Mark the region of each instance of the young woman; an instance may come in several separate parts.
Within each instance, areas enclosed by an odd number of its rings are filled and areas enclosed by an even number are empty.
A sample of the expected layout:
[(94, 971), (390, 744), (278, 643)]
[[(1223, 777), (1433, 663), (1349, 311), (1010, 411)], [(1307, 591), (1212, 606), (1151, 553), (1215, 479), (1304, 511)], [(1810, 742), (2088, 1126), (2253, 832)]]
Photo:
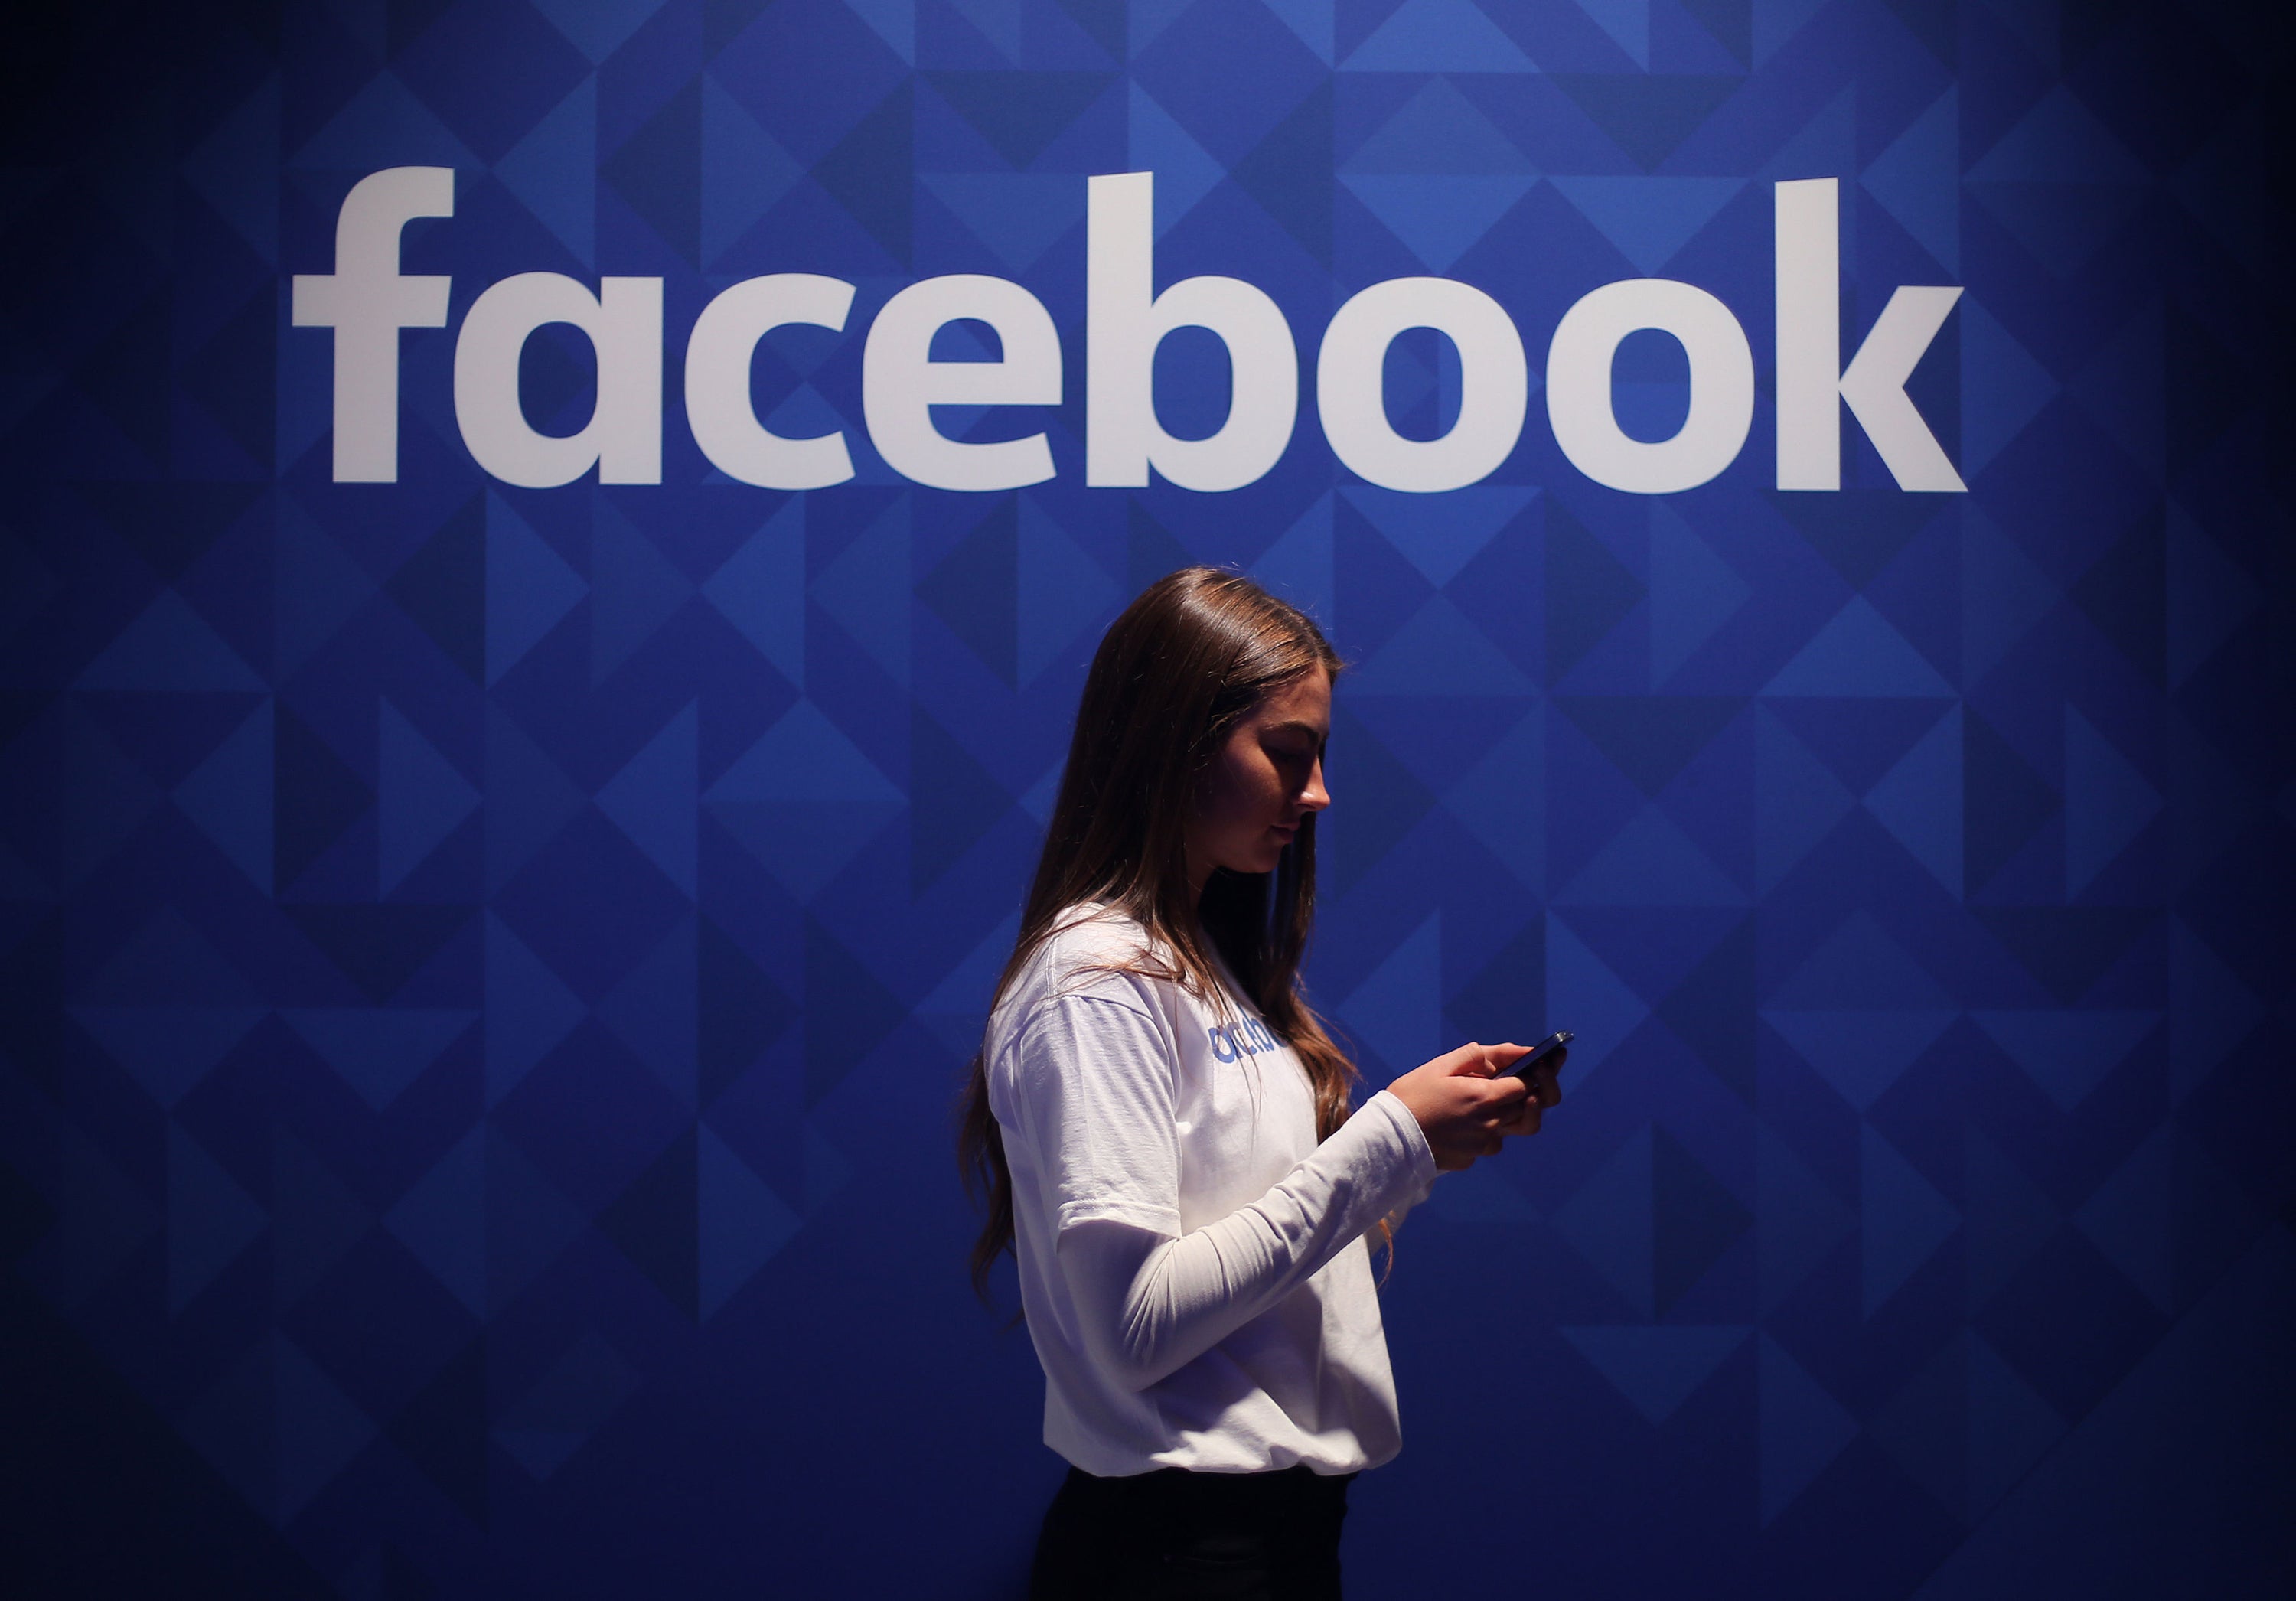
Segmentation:
[(1072, 1465), (1044, 1521), (1030, 1586), (1034, 1601), (1112, 1597), (1338, 1597), (1338, 1539), (1349, 1480), (1399, 1449), (1394, 1391), (1365, 1235), (1386, 1241), (1437, 1176), (1499, 1150), (1504, 1135), (1533, 1133), (1558, 1096), (1553, 1074), (1496, 1078), (1525, 1047), (1470, 1044), (1408, 1072), (1350, 1113), (1352, 1069), (1300, 992), (1298, 970), (1313, 913), (1315, 816), (1331, 802), (1321, 771), (1338, 658), (1310, 620), (1239, 575), (1196, 566), (1153, 584), (1111, 626), (1095, 657), (1023, 923), (964, 1095), (959, 1152), (968, 1182), (986, 1191), (989, 1218), (972, 1256), (977, 1290), (1001, 1251), (1015, 1252), (1023, 1313), (1047, 1378), (1045, 1441)]

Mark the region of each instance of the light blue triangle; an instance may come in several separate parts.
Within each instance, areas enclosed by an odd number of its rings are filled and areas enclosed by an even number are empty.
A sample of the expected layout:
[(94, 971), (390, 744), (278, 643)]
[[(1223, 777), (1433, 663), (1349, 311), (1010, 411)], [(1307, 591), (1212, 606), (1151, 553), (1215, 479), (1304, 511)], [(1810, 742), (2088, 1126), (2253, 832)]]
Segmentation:
[(1875, 922), (1871, 914), (1862, 907), (1851, 912), (1768, 999), (1769, 1005), (1797, 1010), (1882, 1010), (1952, 1011), (1956, 1001), (1937, 981)]
[(1735, 1326), (1619, 1326), (1564, 1327), (1558, 1331), (1653, 1425), (1665, 1422), (1744, 1343), (1749, 1329)]
[(1964, 874), (1964, 735), (1962, 710), (1956, 704), (1865, 796), (1866, 808), (1953, 895), (1962, 893)]
[(2086, 1010), (1989, 1011), (1972, 1012), (1972, 1020), (2064, 1111), (2070, 1112), (2158, 1026), (2161, 1014), (2148, 1010)]
[(888, 45), (905, 64), (915, 65), (915, 0), (844, 0), (844, 4)]
[(1770, 695), (1909, 697), (1951, 697), (1955, 692), (1938, 672), (1862, 595), (1853, 595), (1827, 624), (1761, 692)]
[(1422, 922), (1358, 984), (1339, 1009), (1340, 1019), (1395, 1072), (1404, 1072), (1439, 1055), (1441, 1048), (1440, 913), (1437, 911)]
[(675, 714), (595, 796), (597, 806), (690, 899), (697, 897), (698, 702), (691, 702)]
[(1857, 1420), (1767, 1333), (1759, 1336), (1759, 1515), (1767, 1527), (1829, 1466), (1858, 1434)]
[(2075, 899), (2136, 838), (2163, 809), (2162, 796), (2112, 744), (2069, 702), (2065, 709), (2065, 769), (2064, 799), (2067, 898)]
[(791, 684), (801, 687), (804, 682), (805, 546), (803, 499), (793, 497), (734, 552), (702, 587), (702, 594)]
[(1770, 1315), (1816, 1271), (1856, 1227), (1856, 1215), (1785, 1144), (1775, 1131), (1765, 1126), (1757, 1130), (1757, 1262), (1759, 1304), (1764, 1318)]
[(1005, 59), (1016, 66), (1022, 64), (1023, 29), (1021, 0), (948, 0), (953, 8), (967, 19)]
[(1365, 71), (1534, 73), (1538, 68), (1513, 40), (1468, 0), (1407, 0), (1341, 64), (1342, 70)]
[(2175, 1312), (2173, 1228), (2176, 1214), (2173, 1178), (2173, 1137), (2169, 1127), (2157, 1128), (2075, 1212), (2073, 1221), (2105, 1257), (2113, 1262), (2162, 1314)]
[(484, 819), (487, 894), (496, 894), (588, 804), (586, 796), (498, 704), (488, 704), (487, 714)]
[(1334, 61), (1334, 0), (1263, 0), (1267, 6), (1328, 68)]
[(712, 265), (804, 177), (804, 169), (713, 77), (702, 78), (701, 135), (701, 246), (704, 266)]
[(262, 1209), (183, 1128), (170, 1121), (168, 1135), (168, 1310), (177, 1315), (261, 1234), (267, 1219)]
[(596, 1006), (596, 1015), (690, 1111), (696, 1106), (698, 1093), (698, 962), (696, 923), (690, 915), (673, 926), (653, 951), (638, 962)]
[(174, 788), (173, 799), (177, 808), (266, 895), (271, 894), (275, 858), (273, 829), (275, 776), (274, 767), (275, 708), (267, 697), (236, 731), (228, 736)]
[(989, 1009), (995, 988), (1018, 937), (1019, 914), (1013, 911), (989, 931), (988, 935), (952, 968), (914, 1009), (920, 1014), (953, 1014), (983, 1019)]
[(158, 692), (265, 692), (263, 680), (174, 589), (165, 589), (79, 674), (74, 687), (85, 690)]
[(1544, 889), (1545, 796), (1544, 712), (1536, 708), (1495, 744), (1444, 796), (1445, 804), (1526, 887), (1538, 893)]
[(1531, 160), (1446, 79), (1434, 77), (1337, 168), (1341, 174), (1414, 176), (1431, 173), (1537, 176)]
[(497, 1104), (514, 1088), (532, 1067), (559, 1044), (586, 1014), (580, 1000), (490, 911), (486, 915), (486, 1096), (488, 1106)]
[(1585, 1258), (1624, 1299), (1636, 1316), (1652, 1317), (1656, 1295), (1653, 1263), (1654, 1219), (1652, 1133), (1647, 1123), (1642, 1125), (1551, 1215), (1556, 1232)]
[(2267, 1015), (2263, 1003), (2181, 918), (2170, 918), (2170, 1080), (2172, 1105), (2181, 1105)]
[(1390, 490), (1366, 485), (1344, 485), (1340, 494), (1437, 588), (1447, 585), (1538, 497), (1538, 489), (1516, 486), (1477, 485), (1436, 496)]
[(480, 1013), (468, 1009), (332, 1008), (283, 1010), (281, 1016), (373, 1110), (381, 1111), (390, 1104), (479, 1018)]
[(1554, 898), (1557, 905), (1669, 907), (1725, 907), (1746, 905), (1748, 898), (1676, 825), (1653, 805), (1634, 817)]
[(1136, 83), (1130, 86), (1128, 128), (1129, 159), (1134, 169), (1154, 173), (1154, 233), (1159, 239), (1226, 176), (1225, 168)]
[(664, 0), (618, 0), (611, 4), (602, 0), (531, 0), (535, 9), (551, 21), (594, 65), (605, 61), (660, 9)]
[(2253, 579), (2233, 562), (2178, 502), (2170, 500), (2167, 521), (2166, 581), (2168, 664), (2171, 686), (2182, 686), (2259, 609), (2262, 596)]
[(496, 164), (495, 175), (521, 203), (550, 231), (585, 267), (594, 266), (595, 209), (598, 158), (595, 77), (586, 76)]
[(1808, 1011), (1764, 1008), (1759, 1014), (1796, 1049), (1847, 1102), (1861, 1112), (1869, 1109), (1938, 1039), (1958, 1015), (1951, 1010), (1870, 1010)]
[(902, 802), (904, 794), (809, 701), (799, 701), (711, 785), (704, 797), (710, 801), (773, 801)]
[(1352, 692), (1365, 694), (1527, 696), (1536, 694), (1536, 686), (1444, 595), (1435, 595), (1372, 658), (1348, 675)]
[[(1024, 687), (1070, 650), (1091, 626), (1113, 611), (1122, 595), (1106, 572), (1052, 520), (1034, 497), (1023, 492), (1019, 501), (1017, 567), (1017, 676)], [(1085, 665), (1088, 648), (1074, 653), (1076, 666)]]
[(185, 1005), (194, 1006), (258, 1004), (260, 993), (219, 949), (173, 905), (163, 903), (126, 944), (117, 948), (93, 979), (83, 981), (78, 992), (82, 1002), (96, 1006)]
[(1645, 275), (1654, 275), (1687, 243), (1744, 187), (1745, 179), (1734, 177), (1666, 177), (1633, 176), (1555, 177), (1550, 181), (1624, 257)]
[(1882, 1136), (1867, 1124), (1862, 1128), (1861, 1166), (1861, 1230), (1863, 1244), (1863, 1310), (1870, 1318), (1951, 1235), (1961, 1220), (1959, 1211)]
[(268, 1013), (262, 1007), (155, 1006), (91, 1006), (71, 1008), (71, 1014), (161, 1107), (172, 1108), (231, 1052)]
[(1857, 800), (1830, 770), (1770, 710), (1756, 707), (1756, 874), (1758, 891), (1767, 896), (1856, 808)]
[(486, 647), (488, 684), (495, 685), (588, 593), (589, 586), (497, 494), (488, 491), (486, 508)]
[(1575, 1093), (1592, 1071), (1649, 1016), (1649, 1006), (1558, 916), (1550, 913), (1546, 920), (1546, 1016), (1576, 1034), (1561, 1079), (1565, 1093)]
[(484, 1128), (473, 1128), (392, 1206), (383, 1218), (386, 1228), (475, 1317), (487, 1313), (486, 1190), (483, 1151)]
[(904, 495), (894, 501), (812, 581), (810, 595), (822, 610), (838, 622), (898, 686), (906, 690), (911, 684), (912, 577), (911, 501)]
[(694, 586), (652, 540), (602, 495), (594, 495), (591, 571), (593, 576), (591, 680), (594, 686), (603, 683), (676, 614), (694, 591)]
[(85, 712), (68, 703), (57, 719), (63, 724), (62, 769), (72, 804), (53, 814), (43, 855), (58, 881), (76, 887), (125, 845), (165, 798), (141, 765), (132, 759)]
[(380, 701), (378, 723), (377, 806), (378, 834), (378, 894), (386, 897), (478, 808), (480, 792), (387, 699)]
[(2042, 265), (2062, 279), (2079, 272), (2115, 235), (2121, 234), (2154, 193), (2152, 185), (2121, 182), (1988, 182), (1964, 179), (1964, 192), (1980, 204)]
[(373, 1422), (283, 1334), (274, 1334), (276, 1499), (271, 1513), (279, 1525), (284, 1527), (348, 1467), (378, 1433)]
[(489, 1437), (537, 1482), (546, 1482), (588, 1439), (594, 1431), (587, 1429), (556, 1429), (497, 1424), (489, 1431)]
[[(1759, 183), (1770, 183), (1846, 175), (1856, 170), (1858, 163), (1857, 89), (1854, 78), (1802, 124), (1751, 177)], [(1849, 205), (1840, 209), (1841, 259), (1855, 263), (1856, 205)]]
[(1251, 566), (1249, 574), (1264, 587), (1308, 614), (1328, 634), (1333, 627), (1335, 583), (1332, 505), (1329, 493), (1319, 496), (1298, 519)]
[(1018, 935), (1019, 914), (1015, 911), (1009, 914), (964, 956), (915, 1006), (913, 1014), (947, 1046), (953, 1055), (967, 1060), (981, 1047), (983, 1030), (997, 984)]
[(761, 422), (767, 431), (780, 438), (797, 439), (816, 438), (840, 431), (847, 426), (848, 421), (812, 382), (800, 382), (777, 402)]
[(1016, 275), (1028, 271), (1056, 241), (1085, 219), (1087, 188), (1071, 175), (1056, 174), (983, 173), (976, 174), (918, 174), (918, 180), (966, 225), (967, 228)]
[(2047, 1195), (1990, 1140), (1972, 1127), (1964, 1129), (1963, 1183), (1970, 1313), (1978, 1314), (2058, 1232), (2062, 1219)]
[(1579, 9), (1598, 24), (1637, 66), (1647, 70), (1650, 65), (1650, 0), (1577, 0)]
[(1703, 644), (1751, 598), (1752, 588), (1681, 516), (1662, 501), (1652, 504), (1650, 569), (1651, 686), (1654, 691), (1677, 672)]
[(1948, 273), (1959, 272), (1958, 225), (1960, 206), (1958, 88), (1950, 88), (1902, 132), (1861, 174), (1861, 185)]
[(264, 262), (276, 264), (279, 201), (281, 100), (279, 78), (268, 76), (183, 164), (184, 177), (232, 226)]
[(591, 1219), (497, 1129), (488, 1130), (484, 1158), (487, 1315), (497, 1316), (583, 1232)]
[(275, 521), (275, 660), (283, 681), (302, 668), (376, 594), (376, 582), (288, 495), (283, 488), (278, 496)]
[(800, 1219), (762, 1179), (705, 1124), (697, 1129), (699, 1312), (706, 1319), (725, 1305), (796, 1234)]
[(1136, 58), (1183, 12), (1193, 4), (1193, 0), (1132, 0), (1128, 7), (1128, 41), (1132, 55)]
[(1962, 352), (1962, 471), (1973, 479), (2057, 396), (2061, 386), (1976, 300), (1966, 297), (1960, 302)]
[(1990, 1509), (2036, 1466), (2066, 1431), (2062, 1418), (1973, 1331), (1968, 1334), (1969, 1367), (1966, 1407), (1969, 1433), (1969, 1515), (1973, 1521)]
[(2005, 659), (2011, 649), (2056, 604), (2061, 595), (2057, 587), (1981, 510), (1965, 507), (1963, 517), (1964, 676), (1965, 684), (1974, 687)]
[(1528, 175), (1341, 175), (1341, 180), (1432, 273), (1444, 273), (1513, 209), (1538, 180)]
[[(1538, 1214), (1507, 1176), (1505, 1168), (1496, 1162), (1479, 1162), (1469, 1169), (1443, 1173), (1423, 1203), (1429, 1211), (1451, 1222), (1472, 1224), (1519, 1224), (1537, 1221)], [(1375, 1235), (1365, 1238), (1380, 1250)]]
[(2054, 86), (2024, 118), (1966, 171), (1971, 182), (2033, 182), (2148, 184), (2152, 177), (2148, 168), (2125, 148), (2066, 86)]
[(332, 170), (365, 175), (382, 168), (405, 165), (430, 165), (469, 170), (485, 167), (392, 72), (378, 72), (327, 124), (293, 155), (289, 165), (299, 169)]

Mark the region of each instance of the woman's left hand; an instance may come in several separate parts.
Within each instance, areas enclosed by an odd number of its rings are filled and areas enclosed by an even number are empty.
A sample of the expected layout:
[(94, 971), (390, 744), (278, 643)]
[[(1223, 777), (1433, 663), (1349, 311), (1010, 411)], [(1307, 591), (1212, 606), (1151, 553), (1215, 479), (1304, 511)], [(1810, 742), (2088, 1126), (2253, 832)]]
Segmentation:
[[(1495, 1124), (1496, 1132), (1509, 1136), (1535, 1135), (1540, 1131), (1543, 1112), (1561, 1103), (1558, 1072), (1568, 1055), (1567, 1048), (1557, 1050), (1528, 1074), (1529, 1096), (1513, 1113)], [(1511, 1045), (1491, 1047), (1494, 1067), (1502, 1071), (1531, 1047)]]

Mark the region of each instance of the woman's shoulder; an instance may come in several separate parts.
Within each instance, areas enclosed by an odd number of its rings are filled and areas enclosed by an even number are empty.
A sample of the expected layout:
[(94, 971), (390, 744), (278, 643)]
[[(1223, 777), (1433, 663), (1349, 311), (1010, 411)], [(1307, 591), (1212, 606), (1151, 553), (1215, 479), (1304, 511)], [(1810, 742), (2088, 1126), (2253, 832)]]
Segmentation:
[(1046, 934), (1014, 978), (997, 1010), (1001, 1013), (1026, 1012), (1042, 1002), (1065, 996), (1089, 994), (1139, 1004), (1163, 981), (1169, 956), (1140, 923), (1119, 907), (1097, 901), (1078, 903), (1056, 913)]
[(1145, 927), (1119, 905), (1092, 900), (1071, 906), (1056, 914), (1029, 966), (1037, 969), (1047, 981), (1064, 982), (1102, 969), (1152, 969), (1160, 965), (1165, 954)]

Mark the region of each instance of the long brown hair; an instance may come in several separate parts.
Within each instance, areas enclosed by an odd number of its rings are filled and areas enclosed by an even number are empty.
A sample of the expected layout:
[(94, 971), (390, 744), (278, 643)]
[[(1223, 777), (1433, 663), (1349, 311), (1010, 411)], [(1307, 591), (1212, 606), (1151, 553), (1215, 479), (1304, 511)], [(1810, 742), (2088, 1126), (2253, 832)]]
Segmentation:
[[(1272, 874), (1247, 874), (1216, 869), (1193, 907), (1185, 855), (1185, 823), (1199, 782), (1236, 725), (1267, 694), (1317, 669), (1336, 677), (1342, 662), (1311, 619), (1241, 575), (1199, 565), (1168, 574), (1139, 595), (1103, 637), (1087, 677), (1063, 774), (1013, 954), (1001, 973), (991, 1008), (1055, 928), (1061, 912), (1087, 899), (1111, 903), (1144, 927), (1152, 949), (1170, 953), (1171, 967), (1156, 973), (1201, 997), (1223, 994), (1209, 953), (1214, 948), (1275, 1031), (1295, 1051), (1314, 1088), (1319, 1141), (1346, 1121), (1358, 1074), (1301, 991), (1298, 971), (1313, 921), (1316, 813), (1306, 813)], [(1013, 1246), (1014, 1224), (1010, 1170), (988, 1099), (985, 1047), (970, 1063), (958, 1108), (958, 1163), (969, 1194), (986, 1204), (987, 1220), (971, 1252), (971, 1281), (984, 1302), (995, 1259)]]

